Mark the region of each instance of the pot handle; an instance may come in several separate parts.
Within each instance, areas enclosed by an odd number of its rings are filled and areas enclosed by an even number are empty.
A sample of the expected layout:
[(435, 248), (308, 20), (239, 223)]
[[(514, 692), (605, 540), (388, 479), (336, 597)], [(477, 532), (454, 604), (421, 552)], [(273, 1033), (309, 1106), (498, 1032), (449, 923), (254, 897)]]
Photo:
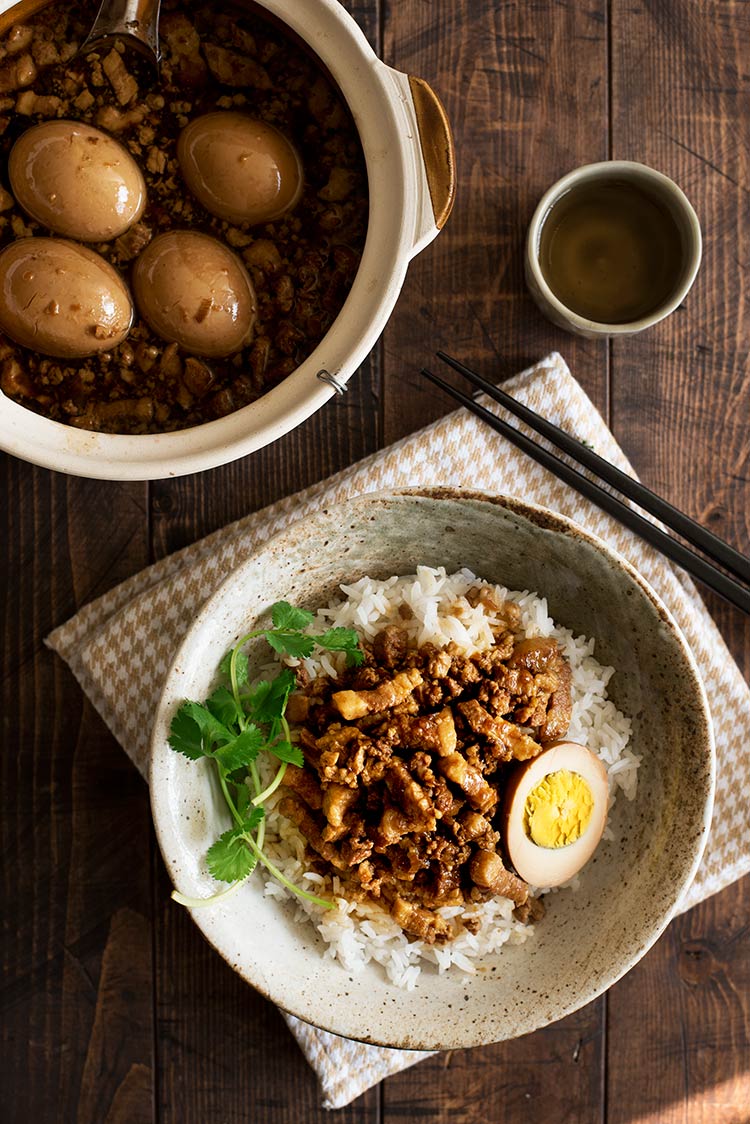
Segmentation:
[(426, 81), (381, 64), (394, 84), (398, 106), (404, 115), (403, 129), (410, 146), (413, 161), (414, 189), (417, 207), (411, 253), (412, 258), (434, 239), (447, 220), (454, 202), (456, 177), (453, 138), (446, 113), (438, 97)]
[(436, 93), (424, 79), (409, 75), (408, 80), (413, 101), (418, 130), (421, 151), (429, 192), (436, 231), (441, 230), (450, 215), (454, 203), (456, 179), (455, 152), (451, 128), (444, 108)]

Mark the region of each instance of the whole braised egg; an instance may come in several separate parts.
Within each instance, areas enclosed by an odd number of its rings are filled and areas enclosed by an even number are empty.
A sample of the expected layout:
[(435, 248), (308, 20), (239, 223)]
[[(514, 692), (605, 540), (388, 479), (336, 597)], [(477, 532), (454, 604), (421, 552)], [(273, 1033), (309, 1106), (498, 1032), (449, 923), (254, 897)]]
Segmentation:
[(549, 746), (537, 756), (519, 766), (508, 782), (504, 799), (504, 839), (507, 853), (518, 875), (533, 886), (547, 888), (557, 886), (571, 879), (591, 858), (600, 841), (606, 821), (608, 808), (608, 784), (606, 771), (601, 761), (586, 747), (572, 742), (558, 742)]
[(277, 219), (297, 203), (302, 192), (303, 176), (300, 158), (291, 142), (275, 127), (237, 111), (216, 111), (196, 118), (183, 129), (178, 140), (177, 155), (183, 176), (190, 190), (210, 213), (233, 223), (264, 223)]
[(52, 120), (25, 130), (10, 152), (8, 167), (11, 189), (21, 207), (34, 219), (56, 233), (85, 242), (104, 242), (118, 237), (141, 217), (146, 203), (146, 187), (143, 175), (129, 151), (111, 136), (92, 126), (68, 120)]
[(61, 239), (30, 237), (11, 242), (0, 254), (0, 329), (18, 343), (45, 355), (61, 358), (81, 358), (115, 347), (125, 339), (132, 325), (133, 307), (128, 289), (117, 271), (101, 256), (87, 247)]
[(133, 270), (133, 290), (139, 312), (155, 333), (165, 340), (177, 343), (187, 351), (205, 357), (223, 357), (236, 353), (250, 341), (256, 321), (257, 302), (252, 282), (240, 259), (227, 247), (212, 237), (192, 231), (170, 231), (156, 237), (139, 256)]

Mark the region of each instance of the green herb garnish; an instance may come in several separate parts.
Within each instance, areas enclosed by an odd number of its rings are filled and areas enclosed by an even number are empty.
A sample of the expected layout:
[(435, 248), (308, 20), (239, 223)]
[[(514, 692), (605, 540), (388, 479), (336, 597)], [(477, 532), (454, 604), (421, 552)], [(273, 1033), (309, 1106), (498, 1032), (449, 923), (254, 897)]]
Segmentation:
[[(292, 741), (285, 713), (289, 696), (296, 684), (294, 672), (286, 667), (273, 679), (250, 686), (248, 655), (242, 650), (249, 641), (262, 636), (277, 654), (306, 659), (317, 648), (345, 652), (348, 667), (363, 662), (356, 631), (337, 627), (315, 636), (304, 631), (314, 622), (313, 614), (282, 601), (272, 606), (272, 628), (248, 633), (225, 655), (218, 668), (223, 681), (202, 704), (185, 700), (171, 722), (169, 742), (172, 749), (192, 760), (211, 759), (233, 823), (210, 847), (206, 856), (208, 868), (214, 878), (230, 884), (228, 888), (206, 899), (189, 898), (174, 890), (173, 899), (192, 908), (212, 904), (234, 891), (260, 862), (283, 885), (302, 898), (330, 909), (334, 904), (293, 885), (263, 852), (265, 833), (264, 802), (282, 783), (288, 762), (303, 767), (302, 751)], [(263, 751), (276, 757), (280, 764), (272, 782), (262, 791), (256, 761)]]

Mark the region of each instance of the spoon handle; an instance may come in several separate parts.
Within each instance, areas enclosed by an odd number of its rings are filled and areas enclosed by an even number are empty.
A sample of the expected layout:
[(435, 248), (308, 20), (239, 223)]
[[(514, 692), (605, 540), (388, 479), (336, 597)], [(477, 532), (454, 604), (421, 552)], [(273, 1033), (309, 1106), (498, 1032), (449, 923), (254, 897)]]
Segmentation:
[(102, 0), (97, 16), (81, 50), (89, 49), (104, 40), (115, 37), (121, 37), (136, 41), (158, 61), (160, 57), (158, 29), (160, 0)]

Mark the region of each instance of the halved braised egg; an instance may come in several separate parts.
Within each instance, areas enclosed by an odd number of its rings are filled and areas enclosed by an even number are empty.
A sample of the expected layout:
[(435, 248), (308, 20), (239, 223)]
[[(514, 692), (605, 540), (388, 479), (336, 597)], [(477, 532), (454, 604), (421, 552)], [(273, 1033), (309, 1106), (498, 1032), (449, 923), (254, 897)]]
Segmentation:
[(507, 853), (518, 875), (533, 886), (546, 888), (560, 885), (573, 877), (593, 855), (599, 843), (606, 823), (608, 804), (608, 784), (606, 771), (601, 761), (583, 745), (571, 742), (558, 742), (549, 746), (537, 756), (520, 766), (509, 781), (504, 798), (504, 834)]

